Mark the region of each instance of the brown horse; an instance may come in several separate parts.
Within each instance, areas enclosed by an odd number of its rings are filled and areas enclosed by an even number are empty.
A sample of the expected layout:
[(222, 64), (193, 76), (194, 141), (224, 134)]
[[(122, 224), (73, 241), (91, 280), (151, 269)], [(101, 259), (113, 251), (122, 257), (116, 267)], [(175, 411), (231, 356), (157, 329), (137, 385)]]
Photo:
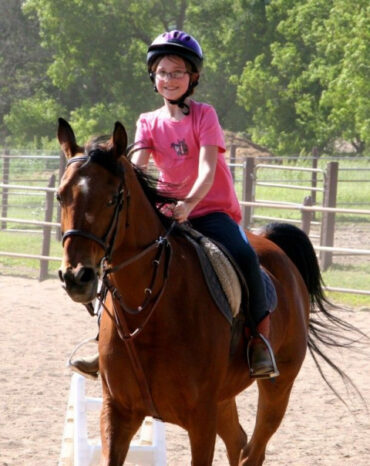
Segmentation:
[(160, 211), (158, 205), (172, 200), (156, 190), (147, 176), (133, 166), (126, 155), (127, 138), (124, 127), (117, 121), (111, 139), (96, 138), (84, 147), (78, 146), (72, 128), (65, 120), (59, 119), (58, 138), (67, 160), (67, 165), (57, 196), (61, 204), (64, 253), (60, 276), (69, 295), (75, 301), (87, 304), (96, 298), (98, 279), (102, 279), (108, 288), (100, 325), (99, 349), (103, 396), (101, 419), (102, 452), (104, 465), (123, 465), (132, 438), (146, 416), (151, 415), (186, 429), (190, 438), (192, 465), (212, 465), (216, 433), (224, 440), (230, 465), (262, 465), (267, 443), (283, 419), (293, 384), (305, 357), (307, 346), (314, 350), (318, 335), (309, 316), (314, 306), (326, 313), (320, 273), (313, 248), (306, 235), (297, 228), (287, 225), (275, 225), (262, 235), (247, 234), (262, 263), (274, 281), (278, 296), (278, 307), (272, 315), (271, 339), (281, 376), (271, 380), (258, 380), (259, 399), (255, 427), (250, 441), (239, 423), (235, 396), (252, 383), (245, 357), (246, 342), (242, 327), (237, 318), (232, 326), (221, 314), (209, 293), (194, 248)]

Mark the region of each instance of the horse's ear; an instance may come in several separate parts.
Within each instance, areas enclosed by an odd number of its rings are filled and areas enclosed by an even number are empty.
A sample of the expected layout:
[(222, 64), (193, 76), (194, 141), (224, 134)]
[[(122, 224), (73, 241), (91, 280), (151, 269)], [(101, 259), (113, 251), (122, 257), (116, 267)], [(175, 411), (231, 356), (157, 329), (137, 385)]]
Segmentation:
[(119, 158), (121, 155), (126, 154), (127, 144), (127, 134), (125, 129), (123, 125), (118, 121), (117, 121), (114, 126), (113, 137), (113, 150), (116, 157)]
[(63, 152), (68, 159), (72, 157), (77, 153), (82, 151), (82, 148), (77, 145), (75, 135), (71, 127), (67, 121), (62, 118), (58, 118), (58, 129), (57, 136)]

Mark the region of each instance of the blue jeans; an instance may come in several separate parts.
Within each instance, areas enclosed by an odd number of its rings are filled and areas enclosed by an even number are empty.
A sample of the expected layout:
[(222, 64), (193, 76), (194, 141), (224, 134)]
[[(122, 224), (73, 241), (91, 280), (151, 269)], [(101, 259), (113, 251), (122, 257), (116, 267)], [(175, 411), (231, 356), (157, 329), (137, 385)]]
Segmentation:
[(190, 221), (193, 227), (204, 235), (222, 244), (228, 250), (235, 261), (240, 268), (246, 280), (249, 290), (249, 301), (250, 317), (252, 320), (251, 325), (256, 326), (269, 312), (267, 305), (264, 285), (259, 265), (259, 261), (257, 255), (247, 239), (243, 231), (234, 220), (226, 214), (219, 211), (199, 217), (191, 218)]

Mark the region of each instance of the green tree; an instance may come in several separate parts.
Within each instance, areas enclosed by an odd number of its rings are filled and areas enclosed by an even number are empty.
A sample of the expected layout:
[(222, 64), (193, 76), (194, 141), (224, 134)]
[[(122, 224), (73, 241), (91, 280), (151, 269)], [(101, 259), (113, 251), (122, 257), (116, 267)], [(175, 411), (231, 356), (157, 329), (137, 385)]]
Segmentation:
[(29, 98), (38, 90), (51, 91), (51, 81), (44, 77), (47, 64), (51, 58), (51, 54), (40, 46), (39, 29), (37, 19), (26, 19), (21, 10), (22, 0), (0, 0), (0, 118), (0, 135), (3, 139), (7, 134), (6, 128), (2, 122), (3, 116), (7, 114), (15, 101)]
[(237, 87), (242, 69), (247, 61), (252, 60), (260, 53), (267, 38), (266, 33), (267, 21), (264, 1), (246, 0), (204, 0), (200, 2), (192, 2), (189, 7), (187, 24), (200, 40), (205, 53), (205, 71), (200, 87), (202, 98), (212, 103), (217, 108), (220, 119), (224, 127), (236, 131), (241, 131), (246, 129), (245, 123), (251, 116), (239, 102), (237, 95)]
[(155, 96), (150, 85), (145, 67), (145, 59), (147, 47), (151, 40), (165, 28), (183, 26), (187, 1), (174, 0), (170, 9), (167, 2), (156, 0), (141, 1), (93, 0), (86, 2), (79, 0), (28, 0), (23, 7), (28, 14), (38, 14), (43, 47), (53, 50), (54, 59), (48, 69), (47, 73), (55, 87), (59, 89), (62, 102), (74, 114), (84, 114), (88, 121), (92, 121), (91, 131), (106, 130), (107, 123), (103, 124), (103, 118), (96, 119), (96, 108), (102, 105), (106, 108), (121, 108), (122, 114), (117, 117), (129, 119), (125, 123), (132, 138), (136, 119), (139, 113), (155, 105)]
[[(164, 31), (176, 28), (183, 29), (196, 36), (203, 48), (205, 55), (204, 73), (196, 96), (215, 105), (223, 125), (231, 129), (244, 130), (247, 117), (245, 109), (236, 103), (236, 92), (239, 75), (246, 60), (254, 58), (260, 48), (259, 44), (266, 28), (265, 4), (261, 1), (249, 0), (206, 0), (202, 2), (187, 0), (93, 0), (86, 2), (79, 0), (27, 0), (23, 6), (28, 15), (36, 15), (40, 24), (40, 32), (43, 46), (53, 53), (53, 60), (46, 73), (58, 91), (61, 104), (75, 114), (84, 115), (87, 121), (92, 122), (91, 131), (104, 130), (102, 118), (96, 119), (96, 108), (120, 108), (131, 138), (138, 113), (156, 107), (160, 101), (149, 84), (145, 64), (147, 46), (155, 36)], [(90, 129), (85, 125), (84, 132)]]
[(51, 98), (43, 94), (39, 94), (25, 99), (15, 101), (12, 106), (10, 113), (4, 116), (4, 121), (9, 130), (12, 135), (12, 144), (19, 147), (28, 147), (31, 145), (32, 148), (41, 149), (43, 143), (49, 139), (51, 134), (55, 135), (57, 118), (65, 112), (63, 106)]
[[(44, 120), (52, 115), (42, 115), (42, 102), (52, 109), (60, 108), (64, 117), (71, 120), (83, 135), (110, 131), (113, 120), (120, 119), (125, 124), (132, 140), (138, 114), (160, 105), (160, 97), (155, 95), (148, 79), (145, 61), (147, 46), (158, 33), (175, 28), (183, 29), (196, 36), (202, 46), (205, 57), (204, 72), (195, 96), (214, 105), (225, 129), (249, 132), (254, 140), (280, 153), (309, 152), (314, 145), (327, 150), (336, 139), (342, 137), (352, 141), (360, 152), (369, 141), (369, 7), (366, 0), (359, 0), (352, 5), (348, 0), (202, 0), (89, 0), (27, 0), (22, 3), (26, 18), (20, 14), (21, 0), (10, 2), (0, 0), (2, 11), (0, 37), (5, 40), (0, 61), (0, 117), (7, 116), (2, 127), (10, 131), (13, 142), (26, 140), (16, 132), (23, 127), (28, 135), (27, 120), (37, 141), (45, 140), (45, 130), (54, 140), (55, 128)], [(16, 118), (22, 120), (22, 127), (16, 124)], [(15, 37), (11, 35), (14, 30), (19, 34)]]
[[(350, 5), (348, 1), (320, 0), (305, 0), (297, 3), (292, 0), (276, 0), (267, 9), (271, 40), (260, 54), (254, 59), (246, 63), (238, 88), (238, 95), (245, 108), (253, 115), (251, 124), (247, 127), (255, 140), (270, 147), (279, 153), (289, 154), (310, 151), (314, 145), (322, 150), (330, 148), (334, 140), (341, 137), (361, 140), (360, 147), (368, 138), (368, 95), (369, 79), (364, 78), (367, 72), (366, 57), (369, 53), (369, 8), (365, 0)], [(351, 62), (349, 50), (358, 49), (357, 57)], [(355, 77), (355, 68), (360, 72)]]
[(362, 152), (370, 143), (370, 4), (365, 0), (359, 0), (353, 4), (345, 0), (336, 0), (333, 5), (330, 16), (325, 23), (326, 41), (319, 41), (318, 46), (320, 53), (327, 57), (327, 62), (321, 71), (321, 78), (325, 84), (325, 92), (321, 95), (320, 105), (331, 110), (328, 117), (328, 132), (338, 135), (351, 142), (358, 152)]

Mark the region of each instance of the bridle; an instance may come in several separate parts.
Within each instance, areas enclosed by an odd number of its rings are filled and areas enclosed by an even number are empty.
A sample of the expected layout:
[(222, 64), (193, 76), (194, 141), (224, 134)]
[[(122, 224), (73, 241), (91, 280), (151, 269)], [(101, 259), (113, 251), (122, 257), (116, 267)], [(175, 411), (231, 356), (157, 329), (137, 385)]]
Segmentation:
[[(115, 199), (116, 200), (114, 212), (107, 230), (101, 239), (92, 233), (77, 229), (70, 229), (63, 233), (62, 238), (62, 245), (64, 246), (66, 239), (72, 236), (79, 236), (96, 242), (104, 251), (104, 255), (102, 260), (110, 262), (118, 228), (118, 221), (120, 213), (125, 202), (128, 203), (129, 197), (129, 193), (123, 189), (125, 184), (121, 181), (116, 194)], [(80, 162), (86, 162), (90, 160), (90, 156), (86, 155), (84, 156), (74, 157), (68, 160), (66, 167), (67, 167), (73, 163)]]
[[(119, 303), (122, 310), (132, 315), (136, 315), (143, 311), (151, 303), (152, 299), (153, 288), (156, 283), (160, 263), (163, 256), (165, 256), (164, 281), (161, 290), (155, 299), (149, 317), (150, 317), (163, 293), (167, 281), (172, 249), (168, 239), (175, 225), (174, 221), (164, 236), (160, 236), (142, 251), (136, 255), (113, 267), (109, 266), (118, 230), (120, 213), (125, 202), (128, 208), (130, 195), (125, 186), (123, 179), (117, 189), (115, 209), (109, 225), (105, 234), (100, 238), (92, 233), (77, 229), (70, 229), (63, 233), (62, 238), (62, 246), (68, 237), (77, 236), (86, 238), (95, 242), (105, 251), (100, 263), (103, 271), (102, 280), (104, 287), (109, 290)], [(153, 266), (153, 273), (150, 285), (144, 289), (145, 298), (142, 304), (133, 309), (126, 305), (124, 299), (108, 277), (110, 275), (124, 268), (143, 257), (156, 248), (157, 250), (156, 256), (152, 262)], [(70, 158), (68, 161), (66, 167), (73, 163), (78, 162), (87, 163), (91, 157), (87, 155)], [(117, 328), (123, 340), (133, 338), (142, 331), (144, 326), (142, 326), (131, 333), (127, 334), (120, 332), (121, 328)], [(112, 317), (110, 313), (104, 304), (104, 290), (97, 297), (107, 312)], [(94, 315), (91, 306), (87, 305), (90, 314)], [(129, 226), (128, 221), (128, 215), (126, 215), (126, 228)]]
[[(117, 190), (115, 209), (106, 232), (101, 239), (92, 233), (77, 229), (71, 229), (64, 232), (62, 236), (62, 245), (68, 237), (79, 236), (96, 242), (104, 251), (104, 255), (101, 261), (103, 271), (102, 280), (102, 289), (96, 297), (114, 324), (119, 336), (126, 346), (144, 401), (152, 416), (159, 419), (159, 416), (153, 401), (146, 377), (137, 353), (133, 339), (140, 334), (154, 312), (166, 288), (172, 254), (172, 248), (168, 238), (176, 224), (173, 222), (165, 235), (161, 236), (139, 253), (125, 261), (113, 267), (108, 265), (110, 263), (118, 230), (120, 213), (124, 204), (129, 202), (129, 193), (125, 186), (123, 178)], [(153, 263), (153, 274), (149, 285), (144, 291), (144, 301), (135, 309), (130, 308), (125, 302), (122, 296), (109, 278), (110, 275), (137, 261), (155, 249), (157, 250)], [(147, 308), (151, 304), (152, 306), (142, 324), (131, 333), (126, 320), (125, 313), (137, 315)], [(156, 284), (162, 258), (164, 258), (163, 283), (157, 295), (153, 298), (153, 290)], [(92, 158), (88, 155), (70, 158), (68, 161), (66, 167), (76, 162), (86, 163)], [(113, 315), (104, 303), (107, 291), (111, 292), (113, 305)], [(86, 306), (92, 316), (94, 311), (92, 304)], [(126, 229), (128, 225), (128, 208), (126, 208)]]

